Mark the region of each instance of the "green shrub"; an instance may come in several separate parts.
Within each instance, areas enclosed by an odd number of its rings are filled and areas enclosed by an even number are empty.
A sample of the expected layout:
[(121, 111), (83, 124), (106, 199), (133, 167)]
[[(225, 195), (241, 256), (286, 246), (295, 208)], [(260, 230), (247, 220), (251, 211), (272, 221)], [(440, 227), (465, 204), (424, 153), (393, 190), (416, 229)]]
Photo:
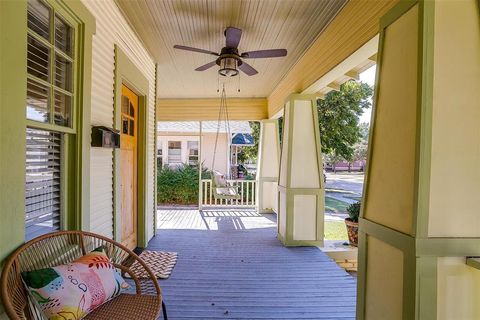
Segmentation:
[(360, 214), (361, 202), (357, 202), (348, 206), (346, 210), (349, 215), (350, 220), (351, 220), (354, 222), (358, 222), (359, 216)]
[[(157, 176), (157, 200), (158, 204), (198, 204), (198, 198), (199, 185), (198, 176), (198, 166), (183, 165), (173, 169), (167, 166), (158, 169)], [(210, 175), (204, 167), (202, 173), (202, 178), (206, 179), (210, 178)]]

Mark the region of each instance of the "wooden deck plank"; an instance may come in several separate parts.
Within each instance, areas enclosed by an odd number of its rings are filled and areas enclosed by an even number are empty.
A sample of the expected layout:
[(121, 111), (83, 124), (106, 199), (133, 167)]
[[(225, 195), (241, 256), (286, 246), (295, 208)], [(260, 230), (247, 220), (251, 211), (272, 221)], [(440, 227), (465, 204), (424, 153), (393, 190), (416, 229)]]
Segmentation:
[(178, 262), (169, 279), (160, 281), (170, 319), (355, 319), (356, 287), (356, 280), (318, 249), (310, 247), (284, 248), (276, 238), (276, 220), (274, 215), (260, 215), (253, 211), (208, 211), (201, 213), (196, 210), (165, 210), (159, 212), (158, 235), (149, 243), (148, 250), (178, 251)]

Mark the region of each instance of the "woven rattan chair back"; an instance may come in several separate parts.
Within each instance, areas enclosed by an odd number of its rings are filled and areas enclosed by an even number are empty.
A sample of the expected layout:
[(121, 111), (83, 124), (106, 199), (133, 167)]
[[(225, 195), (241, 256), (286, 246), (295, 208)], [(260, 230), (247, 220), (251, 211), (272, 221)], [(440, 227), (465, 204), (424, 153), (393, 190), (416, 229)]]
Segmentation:
[[(156, 296), (154, 305), (158, 307), (158, 315), (161, 309), (161, 291), (156, 279), (150, 270), (140, 258), (130, 250), (119, 243), (100, 235), (87, 232), (75, 231), (61, 231), (44, 235), (29, 241), (18, 248), (7, 260), (2, 271), (0, 282), (0, 291), (4, 307), (7, 314), (11, 319), (42, 319), (41, 311), (30, 300), (21, 278), (21, 272), (46, 268), (68, 263), (97, 248), (103, 246), (112, 263), (124, 273), (128, 273), (135, 283), (136, 293), (133, 297), (143, 295)], [(137, 260), (149, 275), (149, 279), (138, 279), (128, 268)], [(135, 305), (135, 310), (142, 306)], [(129, 299), (130, 302), (136, 299)]]

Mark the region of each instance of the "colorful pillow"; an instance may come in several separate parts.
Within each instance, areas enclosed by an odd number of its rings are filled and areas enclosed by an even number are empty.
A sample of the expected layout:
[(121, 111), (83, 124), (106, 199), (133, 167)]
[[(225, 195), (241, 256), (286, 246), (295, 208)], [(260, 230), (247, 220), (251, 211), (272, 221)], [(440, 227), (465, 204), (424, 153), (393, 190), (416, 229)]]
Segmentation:
[(121, 293), (122, 289), (126, 289), (129, 285), (123, 279), (101, 247), (91, 252), (68, 264), (59, 266), (26, 272), (22, 272), (22, 278), (29, 291), (41, 309), (48, 318), (57, 320), (76, 319), (80, 319), (99, 306)]

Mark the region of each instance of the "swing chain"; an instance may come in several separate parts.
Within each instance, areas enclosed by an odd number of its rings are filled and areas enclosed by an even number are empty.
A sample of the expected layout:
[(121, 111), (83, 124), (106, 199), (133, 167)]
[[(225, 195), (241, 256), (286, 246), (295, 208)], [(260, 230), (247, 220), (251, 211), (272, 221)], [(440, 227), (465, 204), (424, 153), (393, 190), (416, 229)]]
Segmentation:
[(225, 85), (224, 83), (223, 85), (222, 92), (221, 94), (219, 114), (217, 125), (217, 129), (216, 134), (214, 150), (212, 162), (212, 171), (215, 170), (215, 162), (217, 150), (218, 141), (222, 119), (222, 115), (224, 118), (225, 127), (226, 133), (227, 147), (231, 146), (230, 145), (231, 134), (230, 129), (228, 109), (226, 96)]

